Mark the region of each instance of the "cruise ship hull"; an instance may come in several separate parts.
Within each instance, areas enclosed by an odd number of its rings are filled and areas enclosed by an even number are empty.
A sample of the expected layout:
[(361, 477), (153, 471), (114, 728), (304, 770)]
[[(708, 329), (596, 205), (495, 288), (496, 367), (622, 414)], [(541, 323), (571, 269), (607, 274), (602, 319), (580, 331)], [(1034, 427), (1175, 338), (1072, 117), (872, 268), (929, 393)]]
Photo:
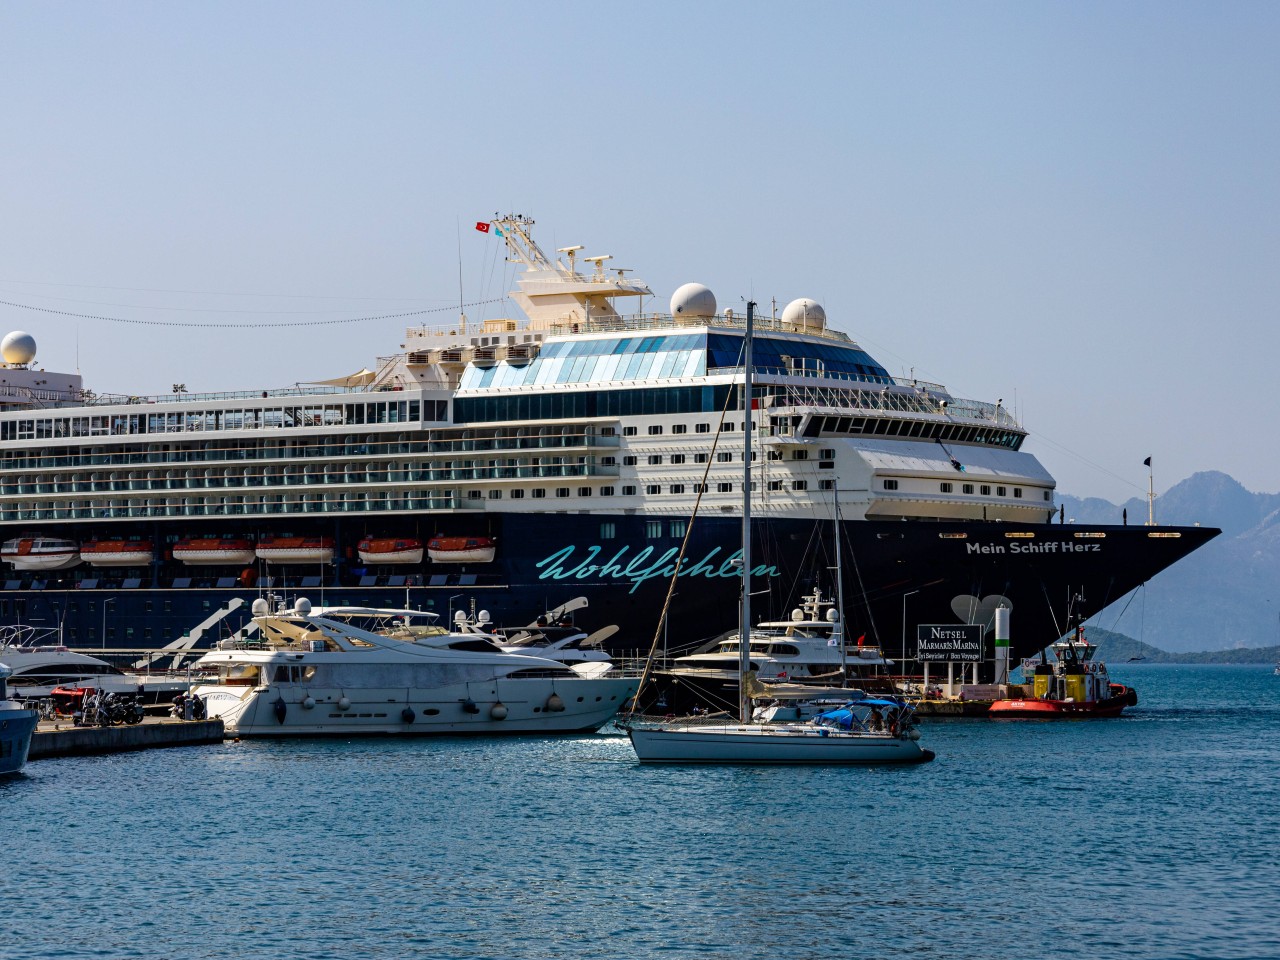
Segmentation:
[[(465, 517), (389, 517), (381, 523), (397, 535), (422, 537), (453, 526), (459, 535), (484, 534), (498, 544), (493, 562), (380, 567), (361, 563), (355, 545), (369, 533), (364, 519), (317, 518), (306, 534), (334, 538), (334, 560), (326, 564), (259, 564), (254, 568), (192, 568), (160, 553), (149, 567), (111, 572), (110, 579), (73, 572), (39, 576), (13, 571), (0, 580), (0, 622), (63, 624), (63, 643), (81, 649), (154, 650), (172, 644), (233, 600), (271, 594), (323, 603), (380, 606), (405, 604), (444, 614), (466, 608), (487, 609), (498, 624), (524, 624), (578, 596), (589, 602), (574, 615), (578, 625), (591, 631), (618, 626), (605, 645), (617, 654), (645, 654), (653, 644), (672, 654), (691, 650), (737, 626), (738, 582), (734, 563), (741, 537), (739, 517), (720, 515), (696, 519), (681, 562), (665, 630), (659, 630), (659, 617), (680, 553), (686, 519), (632, 514), (528, 512)], [(842, 562), (848, 637), (878, 644), (890, 658), (912, 661), (918, 624), (984, 623), (987, 667), (993, 657), (991, 624), (997, 603), (1011, 607), (1013, 656), (1029, 656), (1066, 632), (1065, 614), (1074, 597), (1084, 617), (1097, 613), (1219, 533), (1203, 527), (1032, 525), (967, 521), (927, 522), (852, 520), (843, 523)], [(754, 524), (754, 607), (759, 619), (785, 617), (812, 584), (834, 589), (832, 524), (823, 520), (762, 518)], [(248, 603), (206, 632), (197, 649), (245, 625)], [(164, 542), (164, 524), (142, 532)], [(484, 529), (460, 529), (467, 521)]]

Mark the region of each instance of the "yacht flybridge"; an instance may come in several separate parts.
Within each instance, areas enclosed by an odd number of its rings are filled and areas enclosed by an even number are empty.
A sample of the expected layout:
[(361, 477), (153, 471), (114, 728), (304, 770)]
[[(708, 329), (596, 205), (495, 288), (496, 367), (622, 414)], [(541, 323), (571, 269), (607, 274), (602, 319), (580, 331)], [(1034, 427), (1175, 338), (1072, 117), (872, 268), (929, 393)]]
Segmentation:
[(520, 622), (566, 591), (590, 599), (591, 635), (613, 625), (608, 652), (646, 650), (697, 496), (702, 504), (670, 615), (685, 637), (708, 640), (735, 618), (743, 450), (731, 440), (752, 423), (760, 602), (774, 615), (792, 608), (831, 560), (834, 498), (859, 589), (843, 597), (847, 633), (880, 648), (923, 623), (985, 623), (996, 605), (1025, 606), (1015, 655), (1026, 655), (1057, 637), (1042, 597), (1082, 592), (1100, 609), (1215, 535), (1211, 528), (1059, 525), (1052, 477), (1023, 446), (1028, 433), (1003, 404), (960, 398), (939, 384), (895, 377), (804, 295), (757, 319), (750, 403), (741, 394), (744, 317), (697, 283), (678, 288), (666, 313), (647, 309), (651, 289), (605, 255), (569, 245), (548, 256), (534, 240), (532, 219), (507, 215), (482, 225), (521, 269), (509, 299), (524, 314), (409, 328), (398, 350), (347, 374), (298, 370), (292, 387), (123, 397), (87, 391), (78, 376), (37, 370), (35, 339), (19, 331), (4, 338), (0, 421), (0, 622), (63, 622), (68, 646), (150, 649), (168, 644), (211, 609), (252, 601), (265, 587), (294, 596), (325, 591), (329, 605), (446, 609), (457, 595), (479, 599), (504, 622)]

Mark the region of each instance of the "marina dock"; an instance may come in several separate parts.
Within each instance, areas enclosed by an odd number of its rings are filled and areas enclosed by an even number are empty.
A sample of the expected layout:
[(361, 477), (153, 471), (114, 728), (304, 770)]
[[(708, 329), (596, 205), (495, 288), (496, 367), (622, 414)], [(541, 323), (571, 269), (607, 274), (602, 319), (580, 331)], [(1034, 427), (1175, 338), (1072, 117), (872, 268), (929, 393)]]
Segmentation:
[(51, 758), (124, 752), (165, 747), (186, 746), (221, 742), (225, 737), (221, 720), (189, 721), (166, 718), (148, 718), (139, 724), (110, 726), (74, 726), (69, 720), (41, 721), (33, 735), (29, 755), (29, 761)]

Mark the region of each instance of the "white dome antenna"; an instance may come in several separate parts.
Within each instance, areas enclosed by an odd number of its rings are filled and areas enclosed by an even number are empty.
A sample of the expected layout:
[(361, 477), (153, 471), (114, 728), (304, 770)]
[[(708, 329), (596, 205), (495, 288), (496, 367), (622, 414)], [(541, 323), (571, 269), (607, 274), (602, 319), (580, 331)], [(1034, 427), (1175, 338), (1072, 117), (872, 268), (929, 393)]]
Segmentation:
[(34, 361), (36, 354), (37, 345), (33, 336), (23, 331), (14, 331), (7, 334), (0, 343), (0, 353), (5, 363), (11, 366), (24, 366)]
[(826, 318), (825, 311), (820, 304), (810, 298), (800, 298), (790, 302), (784, 310), (781, 319), (783, 324), (789, 326), (797, 332), (820, 331), (826, 327)]
[(709, 319), (714, 317), (717, 306), (715, 296), (709, 288), (699, 283), (686, 283), (677, 289), (671, 298), (670, 307), (671, 315), (678, 319)]

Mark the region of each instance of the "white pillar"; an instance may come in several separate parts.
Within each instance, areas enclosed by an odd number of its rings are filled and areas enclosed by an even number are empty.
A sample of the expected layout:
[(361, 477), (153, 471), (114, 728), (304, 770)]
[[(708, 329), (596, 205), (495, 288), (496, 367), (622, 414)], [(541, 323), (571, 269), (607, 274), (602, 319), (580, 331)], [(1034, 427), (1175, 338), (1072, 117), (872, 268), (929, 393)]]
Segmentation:
[(995, 672), (994, 681), (998, 684), (1005, 684), (1009, 683), (1010, 663), (1010, 608), (1002, 604), (995, 610)]

